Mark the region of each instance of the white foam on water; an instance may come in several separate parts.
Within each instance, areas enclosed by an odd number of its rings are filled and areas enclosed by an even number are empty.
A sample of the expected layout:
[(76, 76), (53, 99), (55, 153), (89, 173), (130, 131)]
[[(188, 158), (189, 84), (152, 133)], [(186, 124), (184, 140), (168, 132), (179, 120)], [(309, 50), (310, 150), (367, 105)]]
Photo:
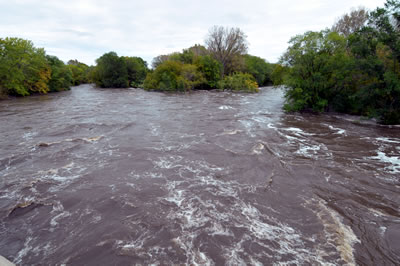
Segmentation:
[(52, 207), (52, 212), (63, 212), (64, 210), (64, 208), (61, 202), (59, 201), (55, 201), (55, 203), (54, 201), (52, 205), (53, 209)]
[[(166, 216), (179, 225), (181, 229), (180, 235), (174, 240), (185, 253), (188, 259), (186, 264), (203, 264), (207, 262), (214, 263), (207, 256), (207, 254), (201, 255), (195, 245), (195, 241), (200, 234), (205, 232), (210, 236), (216, 236), (221, 235), (232, 239), (231, 244), (221, 247), (223, 255), (228, 265), (247, 265), (250, 259), (255, 265), (257, 261), (261, 261), (267, 257), (273, 260), (282, 260), (287, 254), (294, 259), (285, 263), (303, 264), (319, 262), (327, 262), (313, 250), (309, 250), (305, 248), (304, 236), (289, 225), (281, 222), (274, 218), (264, 215), (254, 206), (241, 200), (239, 192), (249, 187), (233, 181), (227, 181), (216, 179), (213, 173), (224, 170), (224, 168), (213, 166), (203, 161), (196, 161), (192, 162), (185, 162), (196, 175), (196, 179), (179, 182), (167, 182), (168, 195), (162, 199), (176, 204)], [(247, 254), (245, 247), (250, 242), (259, 245), (263, 250), (256, 256)], [(214, 199), (205, 199), (189, 191), (198, 187), (216, 196)], [(234, 241), (235, 237), (230, 228), (240, 228), (245, 232), (240, 241)], [(232, 203), (228, 204), (215, 199), (226, 199)], [(188, 182), (190, 190), (178, 187), (187, 184)], [(266, 244), (266, 241), (275, 243), (274, 245)]]
[(307, 157), (311, 158), (318, 154), (318, 151), (322, 150), (320, 145), (309, 145), (300, 144), (300, 146), (298, 150), (297, 149), (296, 154), (299, 154), (305, 157)]
[(346, 131), (346, 130), (339, 128), (333, 126), (328, 124), (321, 124), (326, 126), (329, 127), (330, 130), (337, 131), (334, 134), (347, 136)]
[(154, 163), (156, 167), (166, 169), (171, 169), (175, 168), (182, 167), (182, 164), (178, 164), (182, 161), (183, 157), (181, 156), (162, 156), (164, 157), (159, 157), (158, 160), (153, 162)]
[(376, 217), (382, 217), (387, 216), (387, 215), (380, 211), (375, 209), (369, 208), (368, 210)]
[(86, 167), (76, 166), (74, 162), (72, 162), (68, 164), (59, 168), (50, 168), (52, 169), (38, 171), (37, 175), (38, 175), (40, 179), (51, 180), (59, 182), (65, 185), (81, 177), (81, 173), (86, 170)]
[(332, 127), (334, 126), (330, 126), (328, 127), (332, 130), (336, 130), (337, 132), (333, 134), (346, 135), (346, 130), (340, 128)]
[(176, 151), (181, 152), (179, 151), (185, 150), (189, 148), (193, 145), (199, 143), (198, 141), (194, 141), (190, 142), (186, 142), (175, 145), (164, 145), (160, 147), (153, 147), (153, 149), (160, 151), (166, 152), (171, 151)]
[(67, 217), (71, 216), (71, 213), (67, 211), (64, 211), (60, 213), (52, 218), (50, 222), (50, 225), (54, 227), (58, 225), (59, 220), (60, 220)]
[(384, 152), (378, 151), (376, 156), (369, 157), (369, 159), (376, 160), (377, 160), (385, 164), (390, 165), (385, 167), (385, 170), (389, 172), (390, 173), (395, 174), (400, 173), (400, 157), (394, 156), (387, 156)]
[(254, 127), (254, 122), (246, 120), (239, 120), (239, 122), (243, 125), (246, 130), (246, 132), (250, 137), (254, 137), (257, 136), (253, 133)]
[(25, 141), (27, 141), (31, 140), (36, 136), (38, 135), (38, 132), (27, 132), (23, 134), (22, 137)]
[(226, 110), (235, 109), (233, 107), (225, 105), (218, 107), (219, 110)]
[(99, 214), (95, 215), (94, 215), (92, 219), (92, 222), (96, 224), (97, 223), (101, 221), (102, 220), (102, 216)]
[(258, 154), (256, 155), (262, 154), (262, 151), (266, 149), (265, 148), (264, 144), (260, 143), (258, 143), (254, 146), (253, 146), (252, 150), (252, 154)]
[(150, 128), (151, 128), (150, 132), (152, 136), (159, 136), (160, 134), (160, 127), (159, 125), (155, 125), (152, 123), (150, 123)]
[(295, 134), (296, 135), (312, 136), (316, 134), (304, 132), (302, 129), (293, 127), (288, 127), (290, 128), (281, 128), (281, 130), (283, 130), (291, 132)]
[(252, 117), (251, 119), (256, 122), (264, 124), (268, 124), (267, 127), (270, 123), (270, 120), (272, 120), (268, 117), (262, 116), (258, 116), (256, 117)]
[(215, 263), (204, 253), (199, 250), (200, 249), (195, 248), (193, 243), (195, 236), (194, 234), (189, 234), (184, 237), (181, 236), (174, 239), (173, 242), (182, 249), (185, 253), (187, 258), (186, 263), (188, 265), (215, 265)]
[(34, 248), (33, 247), (31, 243), (33, 239), (31, 236), (28, 236), (25, 240), (23, 248), (19, 251), (16, 257), (13, 262), (18, 265), (19, 264), (23, 263), (22, 262), (23, 257), (25, 257), (28, 253), (30, 251)]
[(380, 137), (375, 139), (382, 142), (390, 143), (393, 143), (400, 144), (400, 139)]
[(379, 226), (380, 234), (382, 236), (382, 238), (385, 234), (387, 230), (387, 227), (383, 226), (382, 226), (380, 228)]
[(170, 196), (165, 198), (165, 200), (176, 204), (179, 208), (180, 207), (184, 199), (183, 196), (183, 190), (180, 190), (176, 189)]

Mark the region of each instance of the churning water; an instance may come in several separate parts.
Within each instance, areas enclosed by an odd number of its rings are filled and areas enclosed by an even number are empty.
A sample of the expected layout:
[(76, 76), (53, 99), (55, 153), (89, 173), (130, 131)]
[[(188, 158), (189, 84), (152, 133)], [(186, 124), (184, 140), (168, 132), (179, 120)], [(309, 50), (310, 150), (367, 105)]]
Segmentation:
[(275, 264), (280, 265), (305, 264), (322, 265), (392, 265), (400, 263), (400, 129), (355, 122), (348, 116), (282, 113), (283, 95), (282, 89), (262, 88), (260, 94), (238, 94), (227, 92), (200, 91), (187, 94), (169, 94), (148, 92), (138, 89), (97, 89), (89, 85), (81, 85), (67, 92), (0, 102), (0, 254), (17, 264), (30, 265), (35, 264), (128, 265), (132, 264), (245, 265)]

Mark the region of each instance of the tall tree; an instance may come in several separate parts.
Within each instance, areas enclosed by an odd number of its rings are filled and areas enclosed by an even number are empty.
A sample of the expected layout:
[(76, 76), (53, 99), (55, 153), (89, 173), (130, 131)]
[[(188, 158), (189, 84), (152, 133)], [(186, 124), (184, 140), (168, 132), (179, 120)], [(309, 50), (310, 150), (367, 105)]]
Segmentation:
[(55, 91), (68, 90), (70, 87), (72, 83), (72, 73), (69, 67), (64, 64), (65, 63), (55, 56), (46, 55), (48, 56), (46, 56), (49, 66), (50, 64), (51, 70), (51, 76), (49, 81), (48, 84), (50, 91)]
[(94, 76), (95, 82), (98, 86), (106, 88), (125, 88), (129, 86), (128, 81), (128, 73), (126, 65), (126, 61), (121, 57), (120, 57), (114, 52), (110, 52), (103, 55), (95, 61), (97, 64), (96, 68), (96, 72)]
[(139, 57), (123, 57), (126, 63), (127, 70), (128, 76), (128, 82), (129, 86), (134, 87), (138, 87), (143, 84), (143, 82), (146, 77), (147, 71), (148, 73), (147, 62), (145, 61)]
[(87, 83), (89, 80), (88, 81), (88, 76), (89, 66), (83, 63), (82, 63), (75, 59), (76, 60), (69, 60), (67, 65), (70, 70), (71, 70), (72, 74), (72, 81), (73, 85), (79, 85), (83, 83)]
[(345, 14), (339, 19), (335, 23), (332, 28), (332, 31), (338, 32), (339, 34), (343, 34), (344, 36), (348, 36), (352, 33), (356, 32), (356, 31), (361, 29), (366, 23), (368, 19), (368, 12), (364, 7), (360, 7), (360, 8), (352, 10), (349, 14)]
[(272, 70), (272, 65), (268, 63), (263, 59), (259, 57), (250, 55), (248, 55), (248, 54), (244, 56), (246, 66), (246, 70), (245, 71), (253, 75), (259, 85), (262, 86), (272, 82), (271, 78)]
[(237, 58), (247, 53), (248, 47), (247, 43), (246, 36), (243, 31), (238, 28), (225, 28), (221, 26), (215, 26), (209, 30), (209, 33), (205, 41), (207, 48), (214, 59), (215, 59), (221, 63), (223, 68), (222, 71), (222, 75), (230, 73), (234, 71), (234, 64), (238, 62)]
[(49, 91), (47, 84), (51, 74), (51, 70), (46, 59), (45, 51), (41, 48), (35, 48), (32, 42), (30, 41), (18, 38), (9, 38), (1, 39), (0, 37), (0, 91), (4, 94), (11, 94), (25, 96), (33, 92), (46, 93)]

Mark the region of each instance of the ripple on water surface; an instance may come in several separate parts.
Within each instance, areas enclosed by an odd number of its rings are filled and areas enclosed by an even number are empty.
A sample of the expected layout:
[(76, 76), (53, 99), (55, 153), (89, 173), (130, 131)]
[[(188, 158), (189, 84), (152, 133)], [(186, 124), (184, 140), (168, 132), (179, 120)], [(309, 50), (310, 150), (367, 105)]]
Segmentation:
[[(270, 265), (365, 265), (374, 264), (397, 265), (400, 260), (399, 240), (400, 235), (399, 216), (400, 130), (354, 123), (337, 115), (289, 114), (282, 112), (283, 89), (263, 88), (258, 95), (223, 92), (196, 92), (188, 94), (168, 94), (148, 92), (138, 89), (98, 89), (84, 84), (62, 93), (9, 101), (0, 103), (0, 114), (7, 114), (7, 119), (0, 125), (0, 200), (0, 254), (17, 264), (107, 264)], [(42, 116), (30, 116), (33, 109), (41, 111)]]

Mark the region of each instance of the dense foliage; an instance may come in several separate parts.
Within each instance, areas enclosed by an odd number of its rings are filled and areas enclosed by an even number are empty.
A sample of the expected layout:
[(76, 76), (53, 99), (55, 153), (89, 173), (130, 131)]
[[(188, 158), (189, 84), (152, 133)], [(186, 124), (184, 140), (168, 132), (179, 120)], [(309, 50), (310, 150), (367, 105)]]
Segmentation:
[(126, 88), (130, 86), (135, 87), (141, 86), (145, 78), (148, 71), (147, 67), (147, 63), (142, 59), (138, 57), (122, 57), (118, 56), (114, 51), (106, 53), (96, 60), (97, 66), (93, 69), (93, 73), (91, 73), (91, 77), (97, 86), (105, 88)]
[(273, 65), (268, 63), (263, 59), (259, 57), (250, 55), (249, 56), (248, 54), (244, 56), (245, 65), (246, 67), (245, 72), (246, 72), (252, 75), (260, 86), (268, 85), (272, 84), (271, 76), (273, 69)]
[(45, 93), (53, 91), (58, 91), (67, 89), (71, 86), (72, 74), (69, 68), (60, 60), (54, 56), (47, 56), (43, 48), (36, 48), (31, 41), (18, 38), (0, 38), (0, 96), (12, 95), (19, 96), (26, 96), (35, 93)]
[(175, 91), (185, 91), (193, 89), (198, 86), (206, 82), (206, 81), (202, 73), (198, 70), (196, 66), (191, 64), (183, 64), (185, 63), (170, 60), (162, 63), (156, 68), (154, 72), (148, 74), (144, 82), (144, 88), (150, 90)]
[(76, 86), (81, 84), (88, 83), (91, 81), (89, 77), (89, 73), (90, 69), (89, 66), (76, 60), (69, 60), (67, 64), (72, 73), (72, 84)]
[[(273, 65), (258, 57), (246, 54), (247, 48), (247, 44), (246, 37), (240, 29), (232, 28), (215, 27), (210, 30), (209, 35), (206, 40), (207, 48), (201, 45), (196, 45), (182, 51), (166, 55), (161, 55), (154, 58), (152, 65), (154, 69), (154, 73), (149, 73), (144, 84), (145, 89), (151, 90), (172, 91), (185, 91), (195, 89), (218, 89), (251, 92), (257, 92), (258, 85), (262, 86), (272, 84), (272, 79)], [(189, 72), (181, 71), (181, 69), (190, 69)]]
[(49, 89), (51, 91), (56, 91), (67, 90), (71, 86), (73, 79), (73, 73), (70, 68), (66, 67), (66, 66), (63, 61), (62, 61), (55, 56), (46, 56), (48, 62), (51, 69), (51, 74), (50, 79), (48, 83)]
[(130, 87), (136, 87), (134, 88), (140, 87), (142, 86), (147, 74), (148, 70), (146, 61), (139, 57), (123, 57), (126, 63), (127, 72), (128, 76), (128, 83)]
[(291, 111), (311, 110), (320, 112), (330, 110), (379, 118), (380, 122), (387, 124), (400, 123), (400, 2), (388, 0), (384, 8), (378, 8), (369, 14), (367, 25), (348, 35), (326, 30), (319, 32), (310, 32), (294, 37), (290, 42), (290, 46), (280, 61), (289, 69), (283, 80), (287, 87), (286, 96), (287, 102), (284, 109)]
[(225, 78), (219, 82), (219, 88), (222, 90), (243, 91), (241, 92), (257, 92), (259, 91), (257, 82), (253, 76), (249, 74), (239, 73), (234, 73), (234, 74), (227, 76), (225, 76)]

